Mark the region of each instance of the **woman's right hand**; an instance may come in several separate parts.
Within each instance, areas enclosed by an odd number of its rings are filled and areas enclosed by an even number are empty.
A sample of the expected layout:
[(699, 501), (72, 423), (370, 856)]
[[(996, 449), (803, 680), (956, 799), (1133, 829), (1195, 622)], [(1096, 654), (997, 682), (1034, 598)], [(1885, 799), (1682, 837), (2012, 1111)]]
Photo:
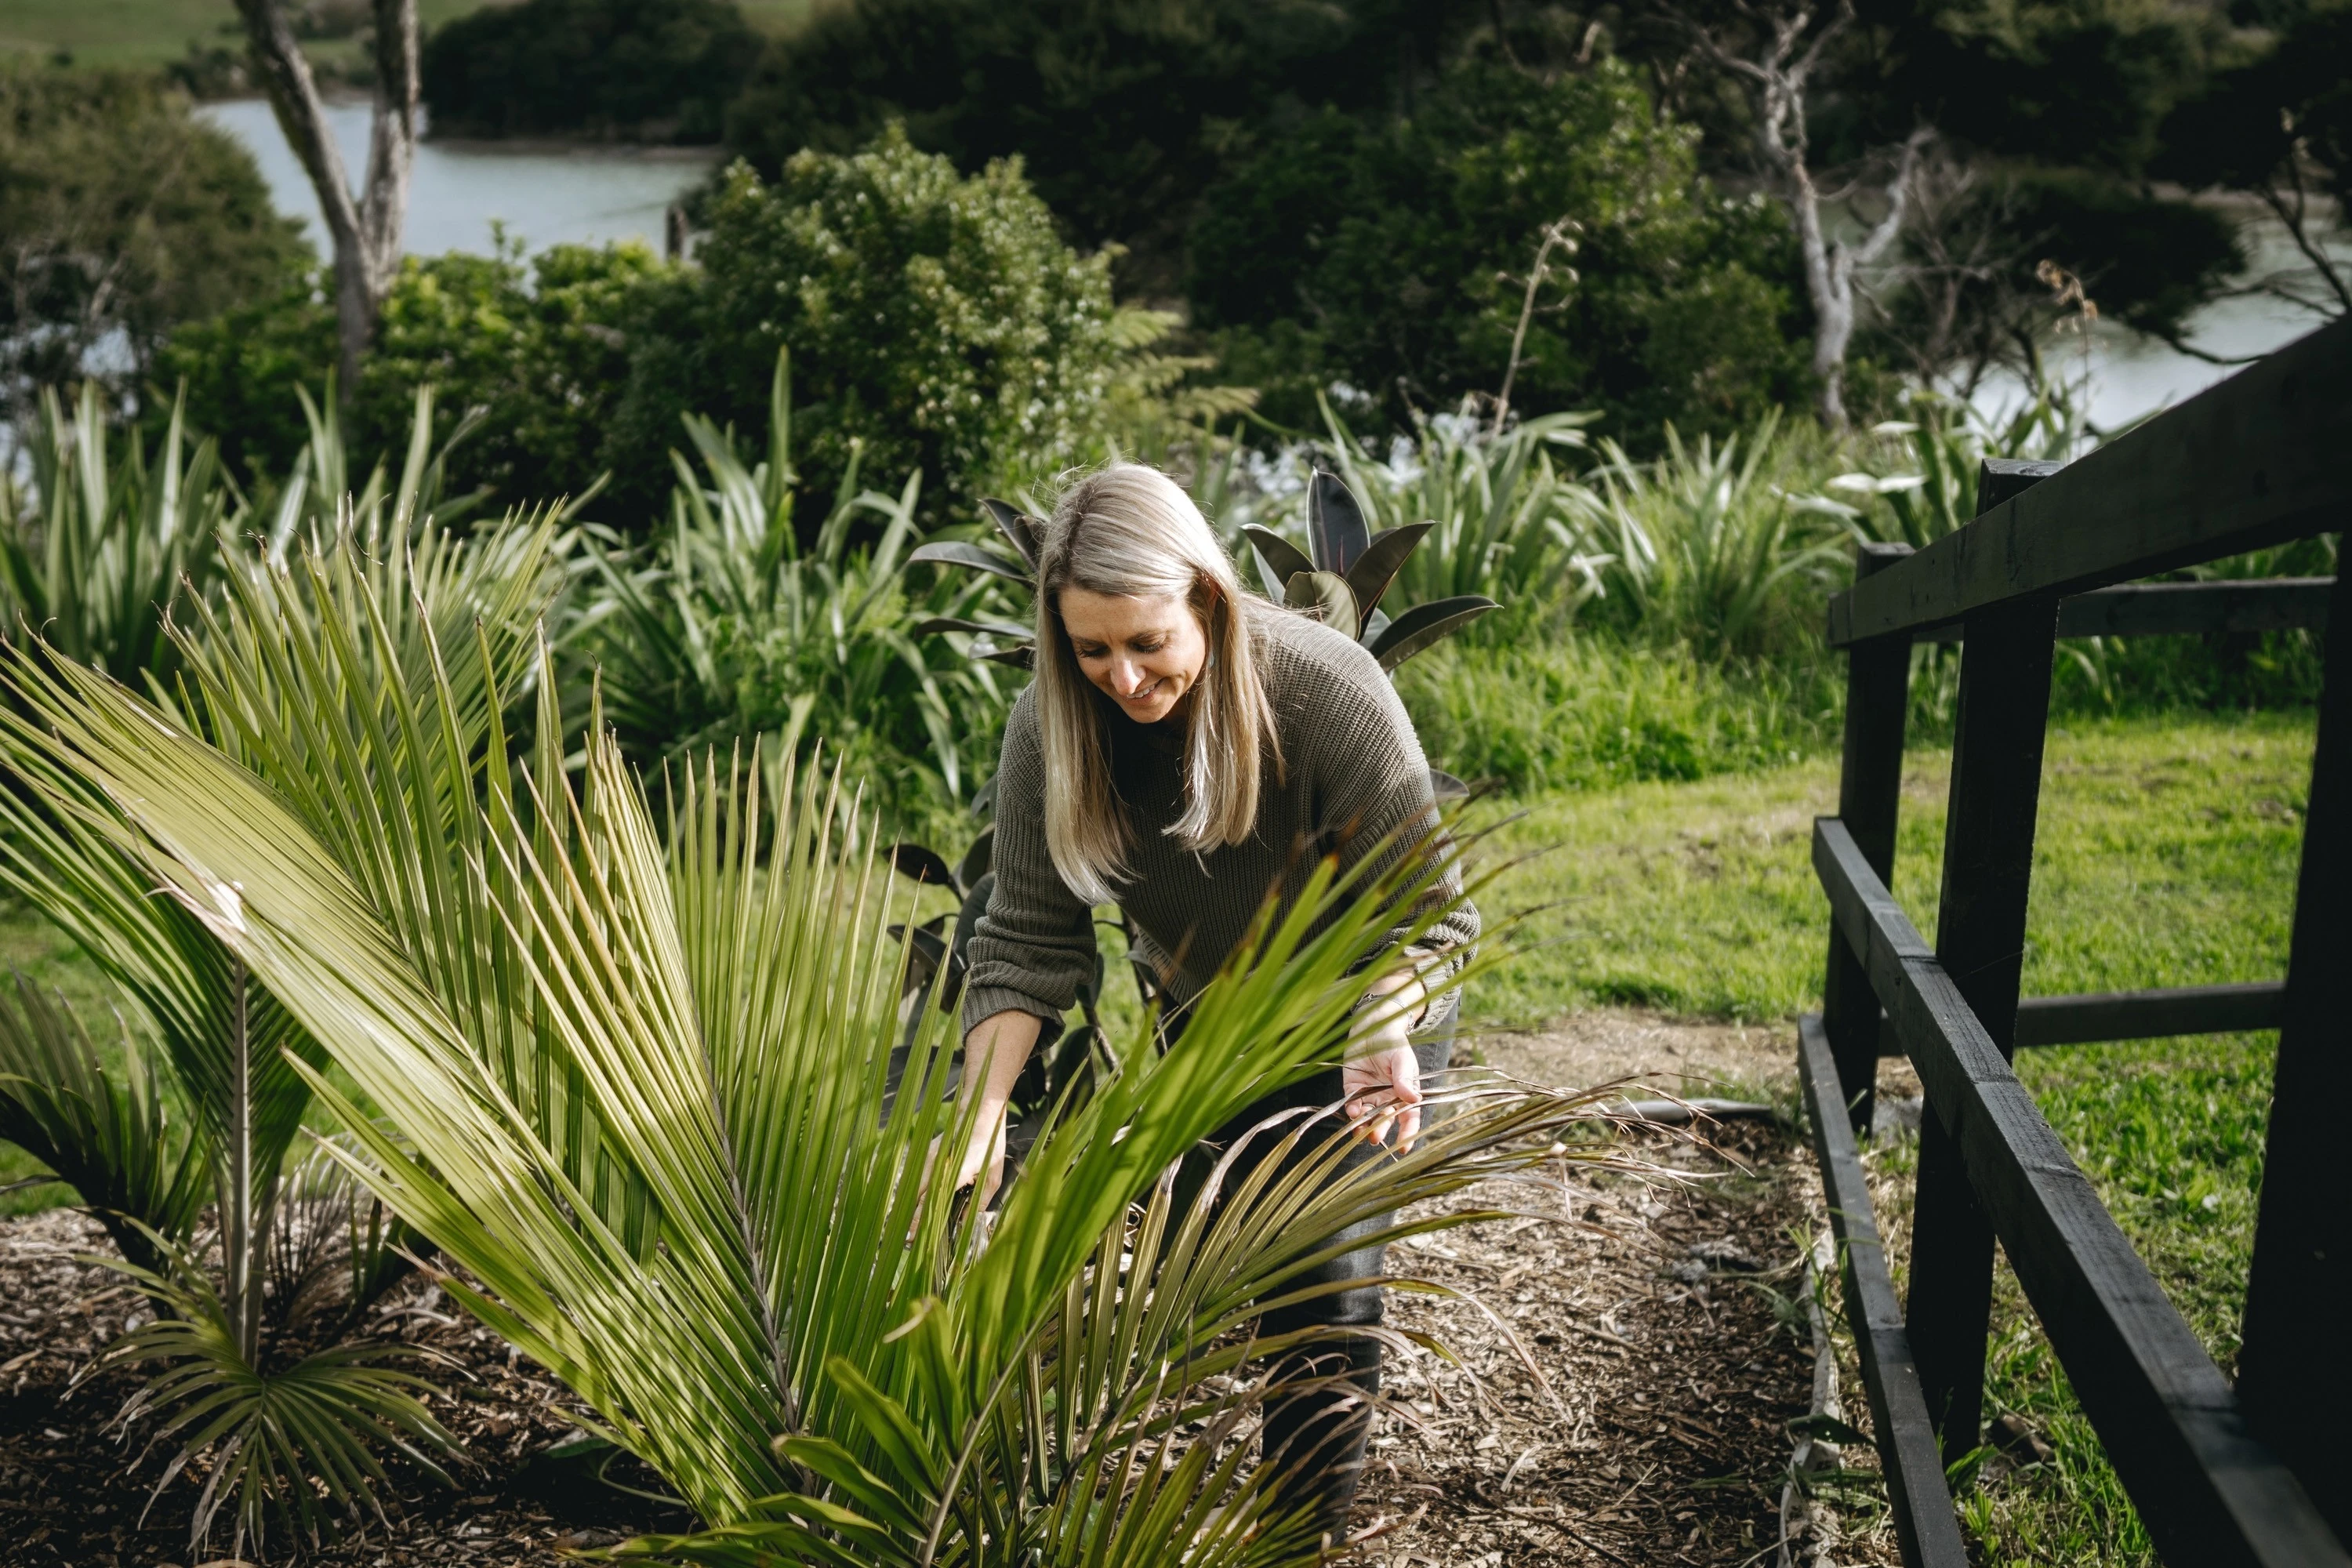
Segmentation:
[[(1003, 1184), (1006, 1161), (1007, 1107), (1014, 1085), (1042, 1029), (1037, 1016), (1018, 1010), (990, 1015), (967, 1037), (965, 1093), (973, 1089), (975, 1078), (980, 1097), (970, 1140), (957, 1163), (954, 1189), (974, 1186), (978, 1206), (985, 1207)], [(927, 1187), (940, 1163), (940, 1144), (947, 1135), (934, 1140), (926, 1158), (923, 1180)]]

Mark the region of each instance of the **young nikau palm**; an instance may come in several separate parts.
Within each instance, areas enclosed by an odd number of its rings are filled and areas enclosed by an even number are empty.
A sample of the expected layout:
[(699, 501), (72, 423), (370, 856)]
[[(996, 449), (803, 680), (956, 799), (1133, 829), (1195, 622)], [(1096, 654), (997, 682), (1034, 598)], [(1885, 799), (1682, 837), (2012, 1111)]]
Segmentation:
[[(158, 1490), (193, 1464), (203, 1479), (193, 1530), (201, 1542), (219, 1508), (234, 1508), (234, 1550), (258, 1539), (274, 1514), (314, 1538), (331, 1515), (372, 1509), (386, 1446), (436, 1470), (456, 1446), (418, 1399), (428, 1384), (390, 1363), (415, 1358), (399, 1346), (340, 1342), (302, 1356), (282, 1347), (287, 1330), (333, 1342), (400, 1268), (398, 1228), (334, 1165), (294, 1164), (294, 1145), (312, 1093), (296, 1064), (323, 1065), (320, 1046), (234, 952), (178, 901), (158, 897), (142, 840), (121, 803), (60, 750), (53, 722), (62, 693), (78, 686), (123, 695), (108, 678), (43, 647), (8, 650), (0, 744), (11, 787), (0, 791), (0, 879), (71, 936), (119, 994), (123, 1066), (106, 1068), (78, 1019), (28, 990), (0, 1005), (0, 1128), (46, 1159), (105, 1223), (159, 1318), (110, 1346), (103, 1364), (145, 1363), (156, 1369), (125, 1408), (125, 1425), (153, 1417), (154, 1439), (178, 1446)], [(246, 705), (269, 702), (278, 675), (323, 647), (342, 647), (343, 710), (377, 703), (444, 638), (471, 637), (515, 672), (560, 571), (554, 521), (524, 521), (461, 543), (415, 514), (421, 479), (415, 456), (383, 523), (398, 548), (353, 537), (354, 512), (337, 543), (298, 574), (240, 555), (218, 579), (229, 608), (194, 604), (194, 627), (174, 627), (180, 672), (178, 710), (147, 708), (152, 723), (237, 748)], [(436, 686), (443, 744), (478, 756), (491, 726), (488, 685)], [(243, 753), (281, 798), (306, 798), (299, 757)], [(169, 1121), (149, 1079), (165, 1076), (190, 1113), (184, 1130)], [(278, 716), (325, 741), (332, 710)], [(383, 742), (356, 725), (341, 737), (364, 753)], [(196, 1229), (206, 1200), (215, 1217), (211, 1235)], [(374, 620), (341, 619), (367, 605)]]
[[(359, 1087), (351, 1100), (304, 1057), (291, 1068), (340, 1110), (352, 1143), (333, 1155), (461, 1268), (446, 1284), (474, 1312), (564, 1380), (702, 1519), (698, 1535), (631, 1546), (628, 1554), (714, 1563), (1274, 1563), (1299, 1555), (1297, 1522), (1274, 1519), (1245, 1437), (1258, 1384), (1247, 1370), (1299, 1341), (1251, 1339), (1250, 1327), (1354, 1221), (1566, 1152), (1582, 1102), (1517, 1095), (1484, 1096), (1412, 1153), (1334, 1180), (1317, 1163), (1216, 1208), (1178, 1203), (1179, 1161), (1244, 1104), (1334, 1053), (1361, 984), (1351, 974), (1418, 883), (1340, 889), (1323, 877), (1203, 994), (1182, 1041), (1163, 1055), (1132, 1041), (1118, 1069), (1048, 1126), (992, 1216), (925, 1177), (932, 1140), (966, 1134), (942, 1094), (944, 1019), (927, 1014), (895, 1097), (887, 1084), (906, 945), (887, 936), (893, 882), (855, 802), (811, 783), (769, 793), (760, 768), (690, 763), (673, 782), (666, 833), (600, 723), (574, 784), (543, 658), (532, 741), (514, 754), (499, 719), (525, 679), (488, 639), (434, 629), (404, 647), (367, 581), (313, 566), (309, 591), (280, 575), (226, 616), (203, 680), (209, 742), (114, 685), (70, 668), (36, 679), (52, 766), (119, 810), (145, 868)], [(305, 619), (306, 591), (339, 613)]]

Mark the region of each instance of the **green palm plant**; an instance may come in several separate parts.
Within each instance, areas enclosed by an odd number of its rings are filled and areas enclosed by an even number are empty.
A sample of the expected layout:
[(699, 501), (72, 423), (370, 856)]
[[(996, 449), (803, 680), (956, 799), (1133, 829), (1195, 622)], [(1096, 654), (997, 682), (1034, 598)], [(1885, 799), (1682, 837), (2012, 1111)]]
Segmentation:
[(165, 626), (171, 605), (184, 596), (200, 597), (215, 589), (223, 570), (223, 537), (241, 524), (247, 510), (223, 477), (215, 441), (189, 441), (177, 400), (152, 457), (135, 430), (113, 440), (101, 392), (95, 382), (83, 384), (68, 416), (53, 388), (42, 390), (39, 434), (28, 444), (26, 482), (0, 468), (0, 630), (30, 626), (64, 656), (97, 667), (127, 682), (168, 679), (176, 655)]
[[(1564, 1155), (1599, 1156), (1580, 1100), (1490, 1092), (1411, 1153), (1331, 1180), (1329, 1157), (1277, 1178), (1269, 1163), (1223, 1207), (1179, 1204), (1178, 1162), (1225, 1118), (1337, 1049), (1360, 983), (1349, 977), (1420, 879), (1340, 889), (1328, 870), (1210, 987), (1175, 1048), (1128, 1050), (1118, 1071), (1048, 1126), (992, 1215), (924, 1178), (932, 1141), (970, 1131), (942, 1098), (943, 1023), (919, 1029), (905, 1070), (924, 1093), (887, 1095), (903, 964), (867, 816), (814, 780), (771, 792), (762, 767), (683, 762), (662, 834), (609, 730), (595, 722), (575, 785), (549, 657), (520, 672), (495, 639), (426, 628), (422, 658), (402, 658), (367, 581), (312, 565), (322, 625), (367, 629), (313, 641), (304, 589), (278, 572), (231, 604), (194, 674), (211, 742), (117, 686), (69, 667), (17, 668), (16, 688), (39, 711), (47, 775), (112, 807), (142, 865), (358, 1087), (351, 1098), (305, 1053), (289, 1065), (344, 1119), (352, 1143), (331, 1155), (467, 1273), (446, 1288), (582, 1396), (612, 1439), (648, 1462), (700, 1516), (695, 1535), (633, 1543), (618, 1555), (716, 1563), (1270, 1563), (1301, 1559), (1297, 1521), (1268, 1518), (1267, 1471), (1241, 1442), (1257, 1394), (1247, 1370), (1310, 1339), (1251, 1339), (1258, 1302), (1285, 1299), (1344, 1225)], [(505, 693), (535, 685), (534, 731), (509, 766)], [(1459, 1222), (1458, 1215), (1392, 1226), (1391, 1237)], [(461, 716), (479, 710), (490, 730), (475, 746)]]
[(1639, 630), (1685, 639), (1707, 658), (1759, 654), (1799, 585), (1816, 586), (1842, 562), (1842, 542), (1820, 524), (1825, 503), (1791, 494), (1772, 482), (1777, 411), (1742, 439), (1738, 436), (1685, 443), (1671, 425), (1665, 427), (1667, 451), (1651, 463), (1636, 463), (1612, 439), (1601, 441), (1603, 461), (1596, 472), (1612, 559), (1603, 576), (1616, 614)]
[[(323, 1064), (317, 1042), (185, 907), (161, 897), (121, 803), (68, 765), (49, 728), (59, 680), (119, 693), (126, 689), (44, 647), (7, 651), (11, 705), (0, 716), (0, 756), (12, 786), (0, 792), (0, 880), (71, 936), (117, 992), (125, 1026), (118, 1079), (71, 1018), (24, 994), (0, 1021), (0, 1103), (8, 1121), (46, 1135), (33, 1149), (104, 1218), (159, 1318), (111, 1345), (103, 1363), (156, 1367), (124, 1411), (125, 1425), (153, 1415), (156, 1441), (178, 1445), (157, 1491), (193, 1465), (205, 1474), (192, 1528), (201, 1542), (222, 1507), (234, 1507), (236, 1550), (280, 1519), (313, 1539), (332, 1515), (374, 1508), (387, 1446), (436, 1474), (456, 1443), (427, 1413), (404, 1347), (337, 1342), (299, 1354), (296, 1343), (337, 1337), (397, 1271), (401, 1235), (335, 1165), (289, 1173), (289, 1160), (313, 1093), (297, 1064)], [(244, 560), (221, 578), (226, 610), (199, 600), (193, 627), (171, 627), (180, 658), (179, 700), (147, 711), (152, 724), (236, 745), (243, 708), (277, 700), (247, 674), (345, 647), (343, 703), (354, 710), (392, 702), (444, 643), (473, 637), (511, 658), (565, 576), (555, 519), (528, 520), (461, 542), (415, 512), (419, 487), (406, 482), (390, 499), (387, 526), (406, 547), (384, 551), (346, 531), (299, 579), (264, 561)], [(441, 705), (438, 742), (478, 758), (495, 727), (499, 688), (460, 670)], [(335, 739), (363, 769), (393, 742), (384, 730), (356, 724)], [(166, 1125), (146, 1079), (164, 1076), (190, 1113), (184, 1135)], [(310, 782), (294, 771), (271, 773), (268, 787), (299, 798)], [(278, 613), (268, 648), (254, 643), (258, 604)], [(216, 1216), (209, 1236), (195, 1226), (205, 1199)], [(365, 602), (372, 620), (339, 619)], [(318, 713), (280, 717), (315, 729)]]
[(672, 762), (739, 742), (756, 743), (771, 761), (805, 755), (817, 734), (854, 760), (899, 813), (961, 802), (968, 790), (961, 724), (1005, 702), (991, 675), (930, 657), (908, 626), (924, 609), (950, 614), (969, 606), (974, 594), (935, 587), (929, 605), (909, 606), (902, 573), (916, 533), (920, 473), (910, 474), (895, 496), (860, 488), (855, 445), (833, 508), (804, 549), (796, 530), (788, 361), (781, 353), (772, 388), (769, 447), (764, 461), (747, 463), (730, 433), (695, 415), (684, 419), (703, 475), (679, 453), (668, 527), (646, 561), (607, 552), (599, 560), (602, 591), (587, 634), (603, 674), (606, 713), (635, 756), (648, 763)]

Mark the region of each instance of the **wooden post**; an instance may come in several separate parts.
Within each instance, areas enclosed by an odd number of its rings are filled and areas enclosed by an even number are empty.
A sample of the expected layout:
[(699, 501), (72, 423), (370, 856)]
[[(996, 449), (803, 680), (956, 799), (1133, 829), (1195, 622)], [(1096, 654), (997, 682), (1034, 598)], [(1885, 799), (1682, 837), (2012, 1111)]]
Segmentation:
[[(2339, 1124), (2352, 1099), (2352, 635), (2328, 640), (2255, 1239), (2238, 1363), (2239, 1398), (2252, 1431), (2282, 1455), (2340, 1537), (2352, 1538), (2352, 1353), (2344, 1334), (2352, 1315), (2352, 1179)], [(2331, 624), (2352, 627), (2347, 577), (2336, 578)]]
[[(1900, 632), (1851, 646), (1838, 815), (1882, 881), (1891, 884), (1908, 700), (1911, 637)], [(1867, 1134), (1873, 1117), (1881, 1012), (1865, 968), (1832, 923), (1822, 1018), (1837, 1068), (1840, 1092), (1856, 1134)], [(1907, 544), (1873, 542), (1859, 546), (1855, 563), (1856, 580), (1867, 577), (1912, 553)]]
[[(2001, 1054), (2013, 1055), (2032, 850), (2053, 658), (2058, 601), (2053, 594), (2004, 604), (1968, 616), (1958, 700), (1937, 936), (1937, 956)], [(1973, 1194), (1956, 1139), (1937, 1112), (1922, 1117), (1906, 1321), (1928, 1409), (1937, 1423), (1948, 1464), (1979, 1444), (1992, 1267), (1993, 1232)], [(2055, 465), (1987, 462), (1979, 475), (1979, 514), (2056, 470)]]

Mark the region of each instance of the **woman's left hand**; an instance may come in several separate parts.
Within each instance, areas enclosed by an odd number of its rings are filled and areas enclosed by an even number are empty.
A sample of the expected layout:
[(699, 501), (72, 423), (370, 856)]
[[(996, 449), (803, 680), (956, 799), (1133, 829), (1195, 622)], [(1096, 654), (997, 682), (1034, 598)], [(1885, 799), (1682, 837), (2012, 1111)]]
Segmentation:
[(1376, 984), (1373, 994), (1364, 1002), (1349, 1032), (1349, 1055), (1342, 1067), (1343, 1099), (1349, 1115), (1360, 1120), (1360, 1135), (1375, 1143), (1384, 1142), (1391, 1128), (1398, 1133), (1398, 1152), (1409, 1152), (1420, 1131), (1422, 1094), (1418, 1058), (1410, 1043), (1410, 1030), (1423, 996), (1420, 983), (1408, 970)]

